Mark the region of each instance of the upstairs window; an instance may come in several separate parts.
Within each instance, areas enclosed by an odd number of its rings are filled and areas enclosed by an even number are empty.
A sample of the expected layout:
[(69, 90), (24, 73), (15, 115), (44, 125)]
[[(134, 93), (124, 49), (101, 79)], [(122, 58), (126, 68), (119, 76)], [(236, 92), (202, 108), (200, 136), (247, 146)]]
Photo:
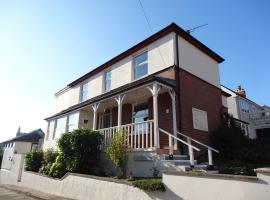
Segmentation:
[(148, 74), (148, 54), (149, 53), (145, 52), (139, 55), (134, 58), (134, 80), (136, 80)]
[(88, 99), (88, 83), (84, 83), (83, 85), (82, 83), (81, 90), (80, 101), (84, 101)]
[(74, 114), (70, 114), (68, 117), (67, 131), (69, 132), (73, 131), (73, 130), (78, 128), (79, 113), (72, 113)]
[(105, 71), (104, 80), (104, 91), (107, 92), (111, 90), (111, 71), (107, 71), (106, 73)]

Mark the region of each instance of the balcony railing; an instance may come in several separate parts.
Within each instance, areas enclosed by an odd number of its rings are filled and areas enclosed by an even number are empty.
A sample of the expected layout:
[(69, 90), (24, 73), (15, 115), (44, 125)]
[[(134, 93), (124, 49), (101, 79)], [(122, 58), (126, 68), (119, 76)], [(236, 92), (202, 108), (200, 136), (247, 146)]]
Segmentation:
[(112, 139), (116, 133), (123, 133), (127, 134), (127, 142), (130, 148), (133, 149), (137, 150), (144, 149), (152, 149), (154, 146), (154, 137), (153, 124), (153, 120), (147, 120), (149, 121), (142, 122), (123, 125), (119, 126), (121, 127), (116, 126), (102, 129), (99, 130), (104, 137), (104, 141), (103, 148), (105, 148), (111, 144)]

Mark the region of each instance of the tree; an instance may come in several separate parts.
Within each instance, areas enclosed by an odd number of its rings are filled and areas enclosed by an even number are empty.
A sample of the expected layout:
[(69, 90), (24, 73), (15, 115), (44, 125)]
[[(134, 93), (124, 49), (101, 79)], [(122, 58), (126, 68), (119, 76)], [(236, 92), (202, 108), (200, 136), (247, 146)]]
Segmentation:
[(118, 168), (122, 171), (123, 177), (126, 177), (127, 171), (128, 153), (129, 147), (127, 143), (127, 134), (119, 132), (117, 134), (116, 132), (113, 138), (109, 147), (107, 147), (106, 152), (109, 157), (113, 162), (117, 168)]

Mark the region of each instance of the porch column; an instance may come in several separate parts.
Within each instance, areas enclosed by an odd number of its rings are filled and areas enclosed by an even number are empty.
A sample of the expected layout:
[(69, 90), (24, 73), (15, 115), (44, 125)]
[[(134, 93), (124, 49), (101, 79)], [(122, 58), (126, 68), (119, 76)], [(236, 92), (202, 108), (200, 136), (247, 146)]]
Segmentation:
[(98, 108), (100, 104), (101, 103), (95, 103), (91, 106), (92, 108), (94, 113), (93, 120), (93, 130), (96, 130), (96, 123), (97, 119), (96, 121), (96, 115)]
[[(177, 129), (176, 114), (176, 97), (175, 93), (173, 89), (172, 89), (168, 91), (170, 92), (169, 93), (172, 101), (172, 107), (173, 123), (173, 133), (176, 138), (177, 136)], [(178, 140), (174, 139), (174, 149), (177, 150), (177, 141)]]
[(147, 87), (152, 94), (153, 98), (153, 113), (154, 129), (154, 145), (156, 148), (160, 148), (159, 135), (158, 117), (158, 94), (160, 90), (160, 88), (157, 83), (153, 83), (152, 87)]
[(118, 105), (118, 127), (119, 129), (122, 123), (122, 104), (124, 99), (126, 95), (124, 94), (125, 95), (120, 95), (117, 97), (115, 99)]

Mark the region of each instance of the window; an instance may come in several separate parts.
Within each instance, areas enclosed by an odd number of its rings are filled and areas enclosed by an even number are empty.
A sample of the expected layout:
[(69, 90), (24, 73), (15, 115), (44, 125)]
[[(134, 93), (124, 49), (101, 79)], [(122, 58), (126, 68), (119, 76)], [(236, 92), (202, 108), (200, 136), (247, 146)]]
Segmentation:
[(250, 106), (246, 101), (240, 100), (239, 103), (241, 111), (244, 112), (249, 113), (250, 109)]
[(84, 101), (88, 99), (88, 83), (83, 83), (85, 84), (82, 84), (81, 88), (81, 92), (80, 101)]
[(107, 71), (106, 73), (105, 71), (104, 80), (104, 91), (107, 92), (111, 90), (111, 71)]
[(102, 122), (101, 126), (102, 128), (106, 128), (111, 127), (112, 119), (111, 121), (112, 117), (112, 113), (111, 109), (107, 109), (103, 112), (105, 113), (102, 113), (101, 118), (102, 116)]
[(73, 130), (78, 128), (79, 113), (72, 113), (74, 114), (70, 114), (68, 117), (67, 131), (69, 132), (73, 131)]
[(136, 80), (148, 74), (148, 54), (149, 53), (145, 52), (139, 55), (134, 58), (134, 79)]
[[(138, 123), (142, 122), (147, 121), (149, 117), (149, 113), (148, 106), (147, 104), (140, 104), (142, 105), (134, 106), (133, 115), (133, 123)], [(141, 132), (139, 133), (145, 132), (143, 133), (147, 132), (148, 128), (148, 124), (143, 125), (145, 126), (136, 125), (134, 129), (135, 129), (134, 132), (136, 133)]]
[(194, 108), (192, 108), (193, 122), (193, 128), (196, 129), (206, 131), (208, 131), (208, 125), (207, 112), (205, 111)]
[(50, 137), (53, 135), (55, 123), (55, 120), (51, 121), (49, 123), (47, 134), (46, 140), (49, 140), (49, 136)]
[(53, 139), (57, 139), (59, 138), (61, 134), (65, 132), (66, 124), (66, 118), (64, 117), (57, 119), (55, 128), (54, 135)]

